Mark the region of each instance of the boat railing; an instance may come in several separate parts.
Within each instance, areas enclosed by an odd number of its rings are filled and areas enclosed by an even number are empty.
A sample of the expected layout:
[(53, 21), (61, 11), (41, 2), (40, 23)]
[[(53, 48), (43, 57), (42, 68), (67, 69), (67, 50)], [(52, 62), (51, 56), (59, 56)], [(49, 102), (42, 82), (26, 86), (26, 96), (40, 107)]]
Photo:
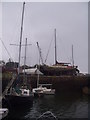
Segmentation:
[(40, 86), (52, 86), (52, 84), (37, 84)]
[(56, 116), (50, 111), (47, 111), (41, 115), (37, 120), (47, 120), (45, 119), (50, 120), (57, 120)]

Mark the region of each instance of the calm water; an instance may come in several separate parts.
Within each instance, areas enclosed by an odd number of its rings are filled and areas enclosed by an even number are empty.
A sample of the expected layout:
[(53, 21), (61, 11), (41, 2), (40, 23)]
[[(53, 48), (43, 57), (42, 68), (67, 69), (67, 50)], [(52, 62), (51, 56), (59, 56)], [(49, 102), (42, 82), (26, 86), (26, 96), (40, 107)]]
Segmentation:
[(27, 106), (29, 107), (24, 109), (18, 110), (11, 110), (10, 114), (9, 112), (8, 120), (14, 119), (14, 118), (18, 120), (19, 119), (30, 120), (32, 118), (37, 118), (43, 113), (47, 111), (49, 111), (53, 112), (54, 115), (58, 118), (88, 118), (88, 96), (79, 94), (61, 94), (63, 95), (59, 94), (61, 95), (50, 96), (46, 96), (43, 98), (35, 98), (33, 102), (33, 105), (31, 106)]

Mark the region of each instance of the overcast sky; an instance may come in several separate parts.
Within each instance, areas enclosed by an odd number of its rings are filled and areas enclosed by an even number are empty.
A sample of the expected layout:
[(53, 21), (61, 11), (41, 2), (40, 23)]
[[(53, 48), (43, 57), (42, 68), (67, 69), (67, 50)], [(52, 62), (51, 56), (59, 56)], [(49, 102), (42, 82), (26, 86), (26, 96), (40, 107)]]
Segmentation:
[[(33, 45), (27, 47), (27, 64), (29, 65), (33, 65), (38, 63), (39, 61), (39, 56), (37, 47), (36, 43), (38, 40), (42, 53), (43, 60), (45, 60), (48, 50), (49, 49), (50, 50), (48, 56), (46, 64), (51, 65), (55, 63), (54, 58), (54, 30), (56, 27), (57, 33), (57, 60), (60, 62), (71, 62), (71, 58), (72, 52), (71, 47), (73, 43), (74, 49), (74, 62), (79, 68), (81, 72), (88, 72), (88, 3), (86, 2), (73, 2), (75, 3), (67, 2), (60, 2), (56, 3), (50, 2), (42, 2), (26, 2), (25, 7), (24, 21), (23, 30), (23, 35), (22, 44), (26, 43), (25, 42), (26, 36), (28, 40), (28, 44), (32, 44)], [(24, 5), (20, 2), (12, 2), (14, 3), (9, 2), (5, 2), (3, 3), (2, 4), (2, 12), (3, 16), (2, 17), (2, 39), (6, 47), (14, 61), (18, 61), (18, 47), (16, 46), (12, 46), (9, 44), (19, 44), (20, 38), (21, 14), (22, 16), (22, 5)], [(2, 58), (6, 61), (8, 61), (9, 57), (4, 47), (2, 45)], [(23, 46), (22, 48), (21, 60), (21, 64), (23, 64), (24, 48)], [(50, 45), (50, 41), (51, 43), (51, 48)]]

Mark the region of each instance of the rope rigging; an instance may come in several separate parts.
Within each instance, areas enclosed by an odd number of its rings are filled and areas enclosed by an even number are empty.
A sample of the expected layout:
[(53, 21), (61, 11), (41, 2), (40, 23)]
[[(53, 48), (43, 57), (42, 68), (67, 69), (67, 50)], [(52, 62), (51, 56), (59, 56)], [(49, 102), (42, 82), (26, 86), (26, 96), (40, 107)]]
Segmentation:
[(46, 56), (45, 63), (46, 63), (50, 50), (53, 39), (51, 39), (51, 41), (49, 45), (48, 51)]
[(10, 54), (3, 41), (0, 39), (2, 43), (2, 44), (7, 52), (11, 60), (13, 61), (13, 60)]

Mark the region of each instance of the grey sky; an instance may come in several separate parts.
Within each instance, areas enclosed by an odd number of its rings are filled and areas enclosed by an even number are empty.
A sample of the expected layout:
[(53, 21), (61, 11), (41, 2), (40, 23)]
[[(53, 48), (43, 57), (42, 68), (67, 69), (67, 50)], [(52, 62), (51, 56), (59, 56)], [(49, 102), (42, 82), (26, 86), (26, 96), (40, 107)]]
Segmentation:
[[(54, 28), (58, 29), (57, 30), (57, 55), (58, 61), (65, 62), (71, 62), (71, 47), (73, 43), (74, 49), (74, 57), (75, 65), (78, 65), (81, 72), (87, 72), (88, 70), (88, 4), (87, 2), (75, 3), (66, 2), (62, 3), (60, 2), (56, 3), (50, 2), (52, 3), (47, 2), (43, 3), (37, 2), (27, 2), (25, 6), (24, 26), (23, 37), (22, 43), (25, 43), (25, 39), (27, 36), (28, 40), (28, 43), (30, 43), (33, 45), (27, 47), (27, 64), (29, 65), (33, 65), (37, 63), (38, 63), (38, 52), (36, 44), (37, 40), (38, 41), (42, 51), (43, 60), (45, 60), (46, 55), (51, 41), (52, 39), (52, 43), (47, 61), (47, 64), (54, 64)], [(20, 33), (21, 17), (22, 7), (22, 3), (16, 2), (13, 3), (9, 2), (4, 2), (6, 3), (2, 3), (2, 15), (3, 13), (2, 20), (3, 25), (2, 34), (2, 39), (11, 55), (14, 60), (14, 61), (18, 61), (18, 47), (9, 45), (13, 43), (18, 44), (19, 44)], [(2, 45), (2, 56), (5, 61), (7, 61), (9, 57)], [(24, 56), (24, 47), (22, 47), (22, 55), (20, 56)], [(23, 65), (23, 60), (21, 57), (21, 62)]]

